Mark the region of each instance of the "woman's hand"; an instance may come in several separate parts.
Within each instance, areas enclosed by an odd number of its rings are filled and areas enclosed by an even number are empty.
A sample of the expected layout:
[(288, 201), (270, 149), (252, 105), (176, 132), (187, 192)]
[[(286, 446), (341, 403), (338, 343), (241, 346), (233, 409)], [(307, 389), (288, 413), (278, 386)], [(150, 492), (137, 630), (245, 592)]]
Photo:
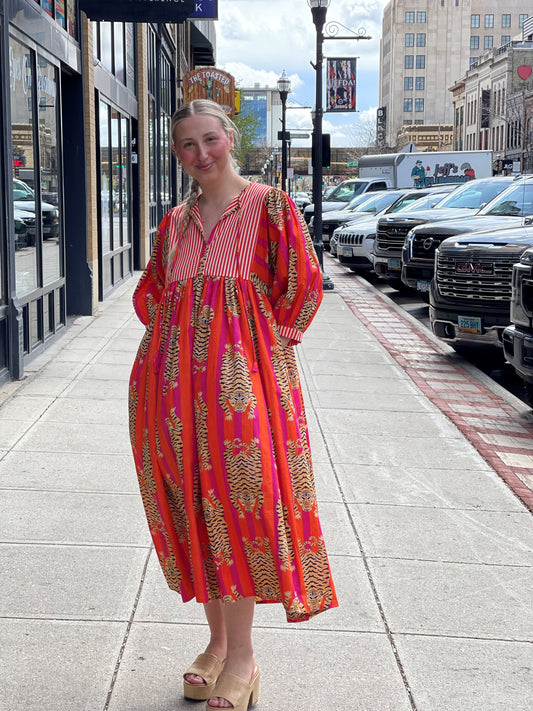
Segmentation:
[(288, 346), (290, 342), (290, 339), (287, 337), (281, 335), (279, 336), (280, 342), (281, 344), (284, 348)]

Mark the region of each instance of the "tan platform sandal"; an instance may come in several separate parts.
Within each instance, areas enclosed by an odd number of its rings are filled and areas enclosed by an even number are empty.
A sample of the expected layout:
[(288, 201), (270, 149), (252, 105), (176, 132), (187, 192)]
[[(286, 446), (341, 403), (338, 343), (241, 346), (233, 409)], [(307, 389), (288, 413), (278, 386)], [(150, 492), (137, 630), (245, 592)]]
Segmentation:
[[(226, 711), (246, 711), (251, 706), (255, 705), (258, 701), (259, 691), (260, 672), (259, 667), (256, 667), (249, 684), (239, 677), (227, 672), (222, 672), (210, 697), (218, 697), (226, 700), (233, 705)], [(206, 711), (220, 711), (220, 707), (213, 707), (207, 702)]]
[[(213, 696), (216, 683), (223, 669), (224, 662), (214, 655), (209, 653), (201, 653), (195, 660), (184, 675), (184, 696), (189, 699), (198, 700), (207, 700)], [(205, 681), (201, 684), (195, 684), (188, 681), (185, 676), (191, 674), (199, 676)]]

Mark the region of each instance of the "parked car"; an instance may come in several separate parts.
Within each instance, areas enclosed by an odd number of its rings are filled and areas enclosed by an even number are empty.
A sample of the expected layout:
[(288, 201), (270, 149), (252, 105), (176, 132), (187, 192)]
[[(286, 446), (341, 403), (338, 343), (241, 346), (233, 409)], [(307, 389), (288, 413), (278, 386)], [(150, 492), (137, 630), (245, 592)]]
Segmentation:
[(511, 324), (503, 330), (503, 347), (506, 360), (512, 365), (519, 376), (524, 382), (525, 396), (529, 404), (533, 406), (533, 247), (523, 251), (519, 262), (513, 265), (510, 317)]
[(436, 223), (426, 224), (413, 228), (405, 240), (402, 256), (402, 279), (405, 284), (422, 292), (428, 292), (430, 282), (433, 276), (436, 249), (443, 240), (454, 235), (501, 228), (522, 223), (522, 218), (533, 214), (533, 177), (516, 179), (488, 204), (473, 215), (460, 219), (447, 220)]
[[(25, 183), (17, 179), (13, 179), (13, 195), (14, 207), (24, 211), (35, 213), (35, 195), (33, 190)], [(42, 227), (43, 239), (52, 238), (57, 238), (59, 235), (59, 213), (58, 208), (51, 204), (41, 201)]]
[(437, 249), (435, 259), (435, 276), (431, 283), (429, 316), (432, 329), (434, 334), (458, 350), (467, 347), (501, 347), (503, 330), (511, 323), (510, 311), (513, 267), (527, 248), (533, 246), (533, 219), (529, 219), (518, 226), (466, 234), (444, 240)]
[(455, 186), (444, 186), (445, 192), (439, 192), (431, 191), (424, 194), (425, 191), (417, 189), (413, 191), (409, 191), (390, 206), (377, 215), (365, 218), (355, 223), (349, 223), (336, 229), (334, 234), (337, 242), (337, 254), (339, 261), (347, 266), (353, 271), (370, 271), (373, 267), (373, 249), (379, 217), (388, 213), (419, 211), (439, 203)]
[(432, 223), (457, 217), (462, 218), (474, 214), (513, 182), (513, 177), (500, 176), (491, 178), (479, 179), (464, 184), (457, 188), (436, 206), (425, 211), (421, 211), (414, 215), (394, 215), (381, 218), (378, 225), (374, 249), (374, 271), (381, 277), (387, 280), (390, 284), (399, 288), (402, 284), (402, 255), (405, 239), (412, 229), (428, 222)]
[[(370, 214), (376, 215), (413, 190), (403, 189), (401, 190), (380, 191), (376, 193), (365, 193), (355, 198), (344, 209), (331, 211), (324, 215), (322, 221), (322, 242), (329, 245), (330, 236), (336, 228), (343, 224), (355, 221)], [(314, 234), (314, 215), (309, 224), (310, 233)]]
[(35, 244), (35, 226), (36, 220), (35, 215), (33, 212), (21, 210), (15, 207), (14, 212), (15, 249), (18, 250), (27, 246), (31, 246)]
[[(381, 179), (352, 179), (344, 181), (338, 185), (331, 191), (329, 195), (323, 197), (322, 208), (323, 213), (333, 210), (341, 209), (347, 205), (353, 197), (360, 194), (382, 190), (386, 190), (391, 187), (388, 181)], [(305, 221), (309, 224), (311, 218), (314, 212), (314, 205), (308, 205), (304, 210), (304, 215)]]
[(293, 200), (299, 209), (303, 210), (306, 206), (311, 204), (311, 200), (308, 194), (304, 192), (297, 192), (292, 196)]

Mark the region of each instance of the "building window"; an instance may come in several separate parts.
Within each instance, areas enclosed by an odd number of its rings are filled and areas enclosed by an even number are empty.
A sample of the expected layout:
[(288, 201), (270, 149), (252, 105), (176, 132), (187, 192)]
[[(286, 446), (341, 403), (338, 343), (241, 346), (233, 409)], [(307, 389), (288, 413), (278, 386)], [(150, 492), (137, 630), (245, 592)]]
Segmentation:
[(67, 31), (71, 36), (76, 37), (77, 0), (35, 0), (50, 17), (54, 18), (59, 25)]
[(416, 58), (416, 68), (419, 69), (425, 69), (425, 59), (426, 59), (425, 55), (417, 55)]
[(413, 99), (411, 98), (405, 98), (403, 104), (403, 111), (406, 112), (412, 112), (413, 108)]
[(478, 62), (479, 58), (477, 57), (470, 57), (469, 66), (470, 69), (472, 69), (478, 66)]
[(480, 26), (480, 15), (478, 14), (472, 14), (471, 17), (471, 28), (479, 28)]
[(414, 11), (408, 11), (406, 12), (405, 13), (405, 23), (414, 23), (415, 19), (415, 15)]
[(503, 46), (509, 43), (510, 41), (510, 35), (502, 35), (501, 38), (501, 45)]
[(422, 98), (418, 98), (416, 99), (415, 100), (415, 112), (423, 112), (424, 110), (424, 99)]
[(470, 49), (475, 49), (473, 50), (479, 49), (479, 36), (471, 36), (470, 39)]
[(405, 46), (408, 47), (413, 47), (414, 45), (414, 33), (406, 33), (405, 36)]
[(425, 24), (426, 22), (426, 12), (424, 11), (418, 11), (417, 14), (417, 23)]
[(425, 47), (426, 45), (426, 34), (424, 33), (417, 33), (416, 42), (416, 46), (419, 47)]
[(493, 47), (493, 36), (485, 36), (484, 39), (484, 49), (492, 49)]
[(484, 27), (486, 28), (490, 28), (494, 27), (494, 15), (492, 14), (485, 14), (484, 19)]
[(528, 17), (528, 14), (519, 14), (519, 27), (522, 28), (523, 24)]
[(413, 77), (404, 77), (404, 91), (412, 91), (413, 89)]
[(100, 60), (102, 65), (133, 93), (135, 92), (135, 52), (134, 23), (110, 22), (100, 22), (94, 24), (94, 55)]
[(407, 69), (412, 69), (414, 65), (414, 55), (405, 55), (404, 60), (404, 68)]
[(416, 77), (415, 85), (415, 89), (418, 91), (423, 91), (425, 88), (425, 77)]
[(501, 23), (502, 28), (506, 28), (511, 27), (511, 14), (502, 14), (502, 18)]

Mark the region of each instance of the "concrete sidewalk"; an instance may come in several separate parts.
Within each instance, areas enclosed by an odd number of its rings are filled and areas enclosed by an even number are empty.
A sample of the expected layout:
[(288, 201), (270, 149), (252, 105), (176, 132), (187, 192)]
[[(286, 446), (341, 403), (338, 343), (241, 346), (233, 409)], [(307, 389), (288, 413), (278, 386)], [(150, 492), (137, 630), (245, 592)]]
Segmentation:
[[(441, 407), (443, 384), (458, 383), (453, 361), (429, 352), (406, 331), (406, 321), (391, 308), (385, 320), (388, 330), (408, 340), (411, 357), (424, 358), (434, 391), (404, 350), (385, 347), (364, 295), (365, 286), (351, 278), (359, 291), (350, 293), (350, 283), (325, 296), (324, 303), (298, 351), (309, 420), (322, 522), (341, 606), (301, 625), (287, 625), (281, 606), (257, 606), (255, 647), (263, 675), (258, 710), (267, 711), (478, 711), (529, 711), (533, 706), (533, 522), (529, 510), (490, 465), (491, 458), (461, 426), (466, 407)], [(181, 674), (208, 638), (201, 609), (195, 602), (185, 605), (168, 589), (152, 551), (128, 441), (127, 380), (142, 329), (130, 307), (135, 278), (105, 303), (97, 316), (76, 319), (62, 339), (32, 364), (25, 383), (7, 385), (0, 394), (0, 485), (1, 489), (0, 548), (2, 591), (0, 595), (0, 710), (5, 711), (178, 711), (203, 708), (203, 704), (182, 700)], [(475, 419), (499, 417), (509, 431), (507, 404), (481, 390), (473, 397)], [(488, 449), (492, 440), (480, 438)]]

